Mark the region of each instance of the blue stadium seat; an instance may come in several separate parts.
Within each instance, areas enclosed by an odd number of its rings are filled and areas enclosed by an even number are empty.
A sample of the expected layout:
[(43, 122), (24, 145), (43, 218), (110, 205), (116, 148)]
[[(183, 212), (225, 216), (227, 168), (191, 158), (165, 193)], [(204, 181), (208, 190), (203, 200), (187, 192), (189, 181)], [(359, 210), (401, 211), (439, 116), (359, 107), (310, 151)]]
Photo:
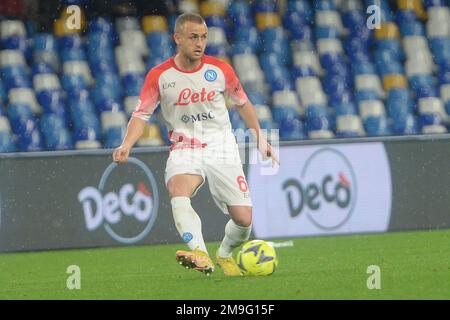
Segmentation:
[(239, 14), (232, 17), (231, 16), (232, 24), (232, 31), (233, 33), (236, 29), (243, 28), (249, 28), (255, 26), (255, 24), (254, 20), (251, 15), (250, 15)]
[(245, 123), (240, 116), (239, 112), (236, 108), (232, 108), (230, 109), (229, 110), (229, 115), (231, 124), (233, 129), (246, 129), (246, 127)]
[(81, 48), (77, 48), (71, 49), (63, 48), (61, 51), (61, 58), (62, 62), (73, 61), (86, 61), (87, 57), (85, 51)]
[(275, 91), (294, 90), (294, 86), (293, 82), (290, 77), (287, 70), (286, 71), (286, 75), (285, 77), (280, 75), (270, 80), (271, 91), (273, 92)]
[(336, 116), (345, 115), (356, 115), (357, 113), (354, 103), (350, 102), (343, 102), (336, 104), (336, 106), (334, 108)]
[(398, 118), (403, 118), (407, 115), (413, 113), (415, 108), (414, 103), (410, 94), (407, 89), (394, 88), (389, 91), (386, 104), (388, 115), (395, 120)]
[(232, 1), (229, 6), (227, 11), (228, 15), (232, 18), (243, 15), (244, 16), (251, 16), (252, 10), (248, 2), (244, 0), (235, 0), (237, 1)]
[(269, 99), (268, 96), (261, 92), (257, 91), (249, 90), (247, 93), (248, 99), (255, 105), (265, 105), (269, 103)]
[(290, 140), (301, 140), (306, 139), (305, 130), (305, 129), (301, 120), (299, 116), (293, 117), (289, 116), (279, 123), (279, 134), (281, 139), (289, 141)]
[(61, 90), (41, 90), (37, 95), (37, 99), (39, 103), (43, 108), (44, 109), (44, 113), (51, 113), (56, 111), (60, 106), (65, 104), (64, 92)]
[(328, 116), (320, 116), (316, 117), (310, 117), (306, 118), (306, 128), (308, 132), (313, 131), (327, 130), (327, 131), (331, 129), (331, 126), (330, 121)]
[(71, 136), (65, 124), (65, 120), (54, 114), (44, 114), (41, 120), (41, 130), (45, 140), (47, 150), (63, 150), (72, 149), (73, 145)]
[(122, 98), (122, 94), (120, 88), (122, 87), (111, 84), (110, 85), (106, 85), (101, 87), (100, 86), (96, 86), (93, 92), (93, 100), (96, 106), (99, 107), (100, 105), (104, 105), (109, 103), (109, 101), (119, 102)]
[(254, 10), (256, 13), (261, 12), (276, 12), (277, 10), (276, 2), (271, 0), (256, 0), (254, 3)]
[(306, 118), (311, 118), (318, 117), (327, 116), (328, 113), (327, 108), (325, 105), (310, 105), (306, 107), (305, 114)]
[(332, 26), (316, 26), (314, 30), (315, 39), (329, 39), (331, 38), (338, 39), (340, 36), (339, 32), (337, 28)]
[(413, 20), (414, 21), (404, 21), (401, 23), (399, 25), (400, 32), (403, 37), (408, 36), (425, 36), (425, 31), (423, 26), (421, 22)]
[(351, 35), (352, 34), (356, 31), (357, 31), (361, 28), (366, 26), (366, 17), (364, 12), (360, 10), (348, 10), (350, 11), (343, 12), (341, 16), (344, 27), (345, 27), (350, 30)]
[(209, 15), (211, 16), (206, 16), (205, 19), (206, 24), (209, 28), (214, 27), (220, 28), (224, 30), (227, 37), (231, 37), (231, 29), (230, 29), (226, 19), (225, 16), (215, 15)]
[(51, 64), (43, 62), (37, 62), (39, 63), (34, 63), (32, 66), (32, 76), (36, 75), (36, 74), (55, 73), (56, 71)]
[(87, 41), (88, 46), (88, 50), (90, 55), (96, 53), (103, 54), (103, 52), (98, 52), (100, 50), (113, 50), (113, 42), (108, 33), (98, 32), (91, 30), (88, 34), (88, 43)]
[(440, 85), (450, 83), (450, 59), (449, 59), (442, 62), (439, 70), (438, 77)]
[(93, 76), (98, 77), (96, 76), (108, 73), (112, 73), (117, 74), (118, 72), (117, 66), (115, 62), (115, 58), (110, 58), (103, 56), (101, 57), (90, 57), (90, 66)]
[(239, 28), (234, 31), (233, 36), (233, 46), (234, 44), (243, 42), (244, 43), (251, 47), (253, 51), (254, 52), (258, 51), (261, 45), (261, 42), (260, 37), (258, 31), (255, 27), (250, 27), (248, 28)]
[[(84, 112), (76, 110), (76, 107), (72, 107), (72, 118), (74, 123), (75, 133), (75, 138), (81, 137), (85, 134), (82, 132), (86, 129), (89, 133), (91, 129), (96, 133), (96, 137), (101, 137), (101, 130), (100, 123), (96, 114), (91, 112)], [(85, 140), (84, 138), (79, 140)]]
[(407, 23), (414, 22), (417, 20), (417, 16), (414, 10), (410, 9), (406, 10), (398, 10), (396, 13), (396, 21), (397, 25), (401, 26), (403, 23)]
[(386, 60), (384, 61), (377, 61), (377, 66), (380, 76), (384, 76), (390, 74), (405, 74), (403, 65), (395, 60)]
[(64, 74), (62, 77), (62, 85), (64, 89), (68, 92), (77, 91), (83, 90), (88, 88), (88, 86), (85, 79), (82, 75), (78, 74)]
[(288, 0), (287, 7), (289, 12), (295, 12), (299, 13), (301, 17), (306, 20), (308, 24), (312, 24), (314, 21), (314, 13), (313, 9), (312, 9), (309, 1), (305, 0)]
[(353, 62), (352, 60), (351, 66), (353, 74), (353, 75), (368, 74), (375, 74), (376, 72), (375, 66), (371, 62), (367, 61), (357, 61)]
[(59, 50), (68, 49), (84, 49), (84, 46), (83, 41), (80, 35), (78, 34), (68, 34), (63, 36), (58, 39), (58, 44)]
[(111, 127), (106, 130), (104, 147), (107, 148), (114, 148), (118, 147), (121, 143), (125, 134), (125, 128), (119, 127)]
[(437, 88), (433, 85), (426, 85), (419, 87), (415, 92), (417, 101), (418, 100), (420, 100), (422, 98), (434, 97), (438, 97), (439, 96)]
[(295, 29), (290, 32), (290, 39), (294, 41), (307, 42), (312, 42), (313, 38), (312, 30), (310, 26), (308, 25), (304, 25), (303, 27), (299, 29)]
[(368, 116), (364, 121), (364, 127), (368, 136), (381, 136), (390, 135), (391, 131), (388, 124), (387, 118), (384, 116)]
[(9, 118), (11, 123), (11, 127), (13, 128), (13, 132), (16, 125), (16, 123), (19, 127), (21, 124), (21, 120), (26, 119), (30, 119), (34, 117), (34, 114), (30, 105), (26, 104), (10, 104), (7, 109)]
[(43, 148), (43, 143), (41, 135), (38, 124), (32, 117), (28, 119), (22, 119), (13, 126), (13, 130), (17, 137), (18, 138), (17, 143), (18, 150), (23, 152), (34, 151), (41, 151)]
[(412, 89), (412, 90), (417, 91), (422, 87), (427, 87), (434, 86), (434, 83), (432, 75), (422, 74), (417, 74), (409, 77), (409, 83)]
[(7, 92), (6, 92), (4, 84), (2, 79), (0, 76), (0, 105), (4, 104), (6, 102), (7, 98)]
[(445, 61), (446, 61), (450, 60), (450, 38), (444, 37), (434, 37), (436, 38), (431, 38), (430, 37), (429, 42), (434, 59), (437, 64), (440, 65)]
[(57, 43), (55, 38), (53, 34), (45, 33), (36, 33), (33, 38), (33, 50), (36, 51), (51, 51), (56, 52), (58, 49)]
[(424, 4), (426, 8), (428, 8), (434, 6), (447, 6), (446, 1), (447, 0), (424, 0)]
[(314, 7), (316, 11), (332, 11), (336, 10), (336, 5), (335, 7), (334, 1), (330, 0), (316, 0), (318, 1), (314, 1)]
[(91, 141), (97, 140), (101, 139), (97, 131), (93, 128), (89, 126), (81, 126), (76, 128), (74, 132), (73, 139), (75, 142), (80, 141)]
[(291, 34), (297, 32), (297, 30), (301, 29), (309, 25), (306, 19), (299, 12), (295, 11), (286, 11), (282, 18), (283, 25)]
[(344, 42), (344, 47), (345, 51), (352, 63), (352, 65), (354, 61), (366, 61), (368, 65), (370, 60), (369, 49), (367, 45), (362, 41), (358, 38), (354, 37), (348, 37)]
[(4, 153), (15, 152), (16, 150), (15, 143), (14, 145), (13, 138), (9, 132), (4, 132), (0, 131), (0, 153)]
[(311, 66), (306, 66), (302, 65), (304, 66), (294, 66), (292, 69), (292, 77), (295, 79), (302, 77), (317, 76), (317, 75), (314, 71)]
[(17, 50), (21, 51), (24, 55), (26, 60), (30, 61), (32, 55), (32, 51), (28, 41), (27, 41), (26, 37), (18, 35), (11, 35), (6, 38), (1, 40), (0, 46), (2, 49)]
[(24, 66), (20, 65), (16, 65), (14, 66), (5, 66), (0, 69), (3, 79), (3, 83), (6, 91), (8, 91), (12, 88), (30, 88), (32, 87), (28, 72)]
[(445, 121), (440, 113), (436, 113), (435, 112), (431, 113), (421, 113), (419, 116), (419, 124), (422, 129), (424, 126), (435, 125), (441, 125), (441, 126), (445, 125)]
[(227, 56), (228, 54), (226, 49), (225, 46), (221, 45), (208, 45), (205, 50), (205, 54), (215, 56)]
[(106, 35), (111, 41), (116, 36), (115, 33), (114, 25), (111, 19), (107, 17), (96, 17), (89, 22), (89, 32), (92, 33), (100, 33)]
[(122, 78), (122, 80), (124, 91), (124, 95), (127, 96), (139, 96), (145, 80), (145, 75), (140, 73), (127, 73), (129, 74), (125, 74)]
[(403, 61), (405, 58), (405, 54), (403, 50), (402, 46), (399, 40), (393, 39), (383, 39), (378, 41), (377, 42), (377, 46), (375, 56), (376, 62), (380, 59), (385, 61), (389, 61), (393, 59), (396, 61)]
[(103, 100), (102, 100), (98, 103), (96, 105), (98, 113), (101, 113), (105, 111), (124, 111), (125, 109), (120, 99), (115, 100), (114, 98), (107, 98)]
[(164, 62), (165, 59), (161, 58), (163, 57), (149, 57), (148, 61), (147, 62), (147, 70), (149, 70), (154, 67)]

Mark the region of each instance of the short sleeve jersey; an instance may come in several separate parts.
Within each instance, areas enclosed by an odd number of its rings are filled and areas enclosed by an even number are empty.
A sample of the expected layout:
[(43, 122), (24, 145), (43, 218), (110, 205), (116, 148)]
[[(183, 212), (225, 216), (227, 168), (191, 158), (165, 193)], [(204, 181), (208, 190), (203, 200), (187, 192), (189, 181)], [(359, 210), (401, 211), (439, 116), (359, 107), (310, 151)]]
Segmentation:
[(233, 69), (229, 64), (214, 57), (204, 55), (199, 66), (195, 70), (187, 71), (180, 70), (176, 65), (173, 57), (151, 69), (147, 75), (140, 95), (140, 99), (133, 116), (147, 121), (160, 102), (162, 115), (169, 131), (169, 138), (172, 143), (172, 148), (191, 148), (213, 146), (218, 143), (223, 135), (231, 132), (231, 125), (226, 104), (226, 96), (230, 99), (232, 103), (239, 106), (244, 104), (248, 98)]

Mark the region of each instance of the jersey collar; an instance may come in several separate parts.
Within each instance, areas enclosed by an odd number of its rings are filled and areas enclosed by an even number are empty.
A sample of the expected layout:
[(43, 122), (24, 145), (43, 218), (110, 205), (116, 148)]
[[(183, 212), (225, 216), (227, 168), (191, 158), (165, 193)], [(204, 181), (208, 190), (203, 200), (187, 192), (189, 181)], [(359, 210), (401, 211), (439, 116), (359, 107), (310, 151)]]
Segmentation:
[(184, 73), (194, 73), (200, 70), (203, 66), (205, 62), (205, 55), (202, 56), (200, 65), (194, 69), (190, 70), (183, 70), (179, 68), (178, 67), (175, 62), (174, 59), (175, 55), (171, 57), (170, 60), (172, 67), (176, 69), (178, 71)]

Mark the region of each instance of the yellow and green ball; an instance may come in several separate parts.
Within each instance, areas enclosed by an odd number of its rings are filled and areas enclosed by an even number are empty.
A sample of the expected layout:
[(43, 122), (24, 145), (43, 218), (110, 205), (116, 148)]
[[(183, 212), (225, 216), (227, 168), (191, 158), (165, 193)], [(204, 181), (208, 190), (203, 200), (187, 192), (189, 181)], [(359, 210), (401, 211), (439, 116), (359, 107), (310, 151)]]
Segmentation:
[(276, 269), (278, 264), (278, 260), (275, 249), (270, 244), (263, 240), (251, 240), (243, 245), (238, 253), (237, 258), (237, 262), (244, 275), (253, 276), (271, 275)]

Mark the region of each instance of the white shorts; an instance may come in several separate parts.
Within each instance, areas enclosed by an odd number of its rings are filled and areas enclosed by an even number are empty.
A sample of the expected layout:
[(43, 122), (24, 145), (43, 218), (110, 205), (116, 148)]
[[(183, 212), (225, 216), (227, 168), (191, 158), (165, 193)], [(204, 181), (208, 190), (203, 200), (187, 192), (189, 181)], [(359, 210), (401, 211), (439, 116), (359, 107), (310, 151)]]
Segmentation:
[(193, 197), (208, 178), (209, 189), (216, 204), (225, 214), (229, 214), (227, 206), (252, 206), (250, 194), (248, 186), (239, 155), (237, 145), (228, 149), (227, 152), (216, 152), (202, 148), (203, 149), (190, 149), (172, 150), (168, 159), (165, 172), (165, 181), (166, 185), (170, 178), (179, 174), (192, 174), (202, 176), (203, 182), (192, 195)]

